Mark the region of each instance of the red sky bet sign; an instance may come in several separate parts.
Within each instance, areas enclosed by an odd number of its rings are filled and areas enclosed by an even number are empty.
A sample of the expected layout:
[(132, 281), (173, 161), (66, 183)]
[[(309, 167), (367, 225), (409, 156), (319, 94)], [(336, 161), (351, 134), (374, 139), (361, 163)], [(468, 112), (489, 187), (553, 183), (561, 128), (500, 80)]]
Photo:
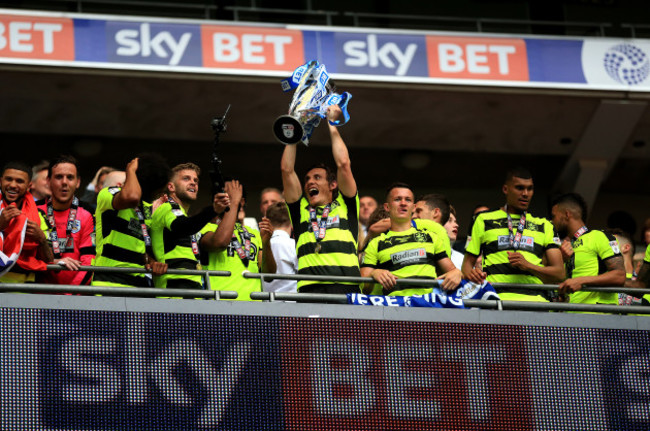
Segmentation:
[(0, 15), (0, 57), (60, 60), (74, 60), (74, 35), (73, 20), (68, 18), (33, 17), (16, 15)]
[[(282, 337), (282, 351), (294, 352), (283, 357), (286, 420), (291, 429), (400, 430), (427, 429), (462, 429), (511, 430), (513, 422), (523, 429), (532, 428), (532, 401), (522, 331), (509, 329), (507, 336), (496, 327), (489, 330), (482, 326), (456, 327), (447, 324), (392, 322), (375, 323), (347, 320), (302, 320), (285, 328), (294, 337)], [(445, 334), (445, 338), (429, 337), (432, 333)]]
[[(440, 310), (420, 313), (387, 308), (385, 321), (363, 307), (348, 306), (348, 314), (359, 319), (327, 317), (325, 306), (319, 309), (321, 316), (301, 317), (247, 315), (245, 310), (262, 310), (255, 304), (246, 304), (235, 311), (232, 304), (158, 304), (159, 300), (140, 300), (132, 304), (148, 312), (117, 310), (48, 309), (30, 308), (30, 295), (8, 295), (0, 312), (2, 359), (0, 366), (1, 423), (3, 429), (56, 430), (87, 429), (158, 429), (163, 423), (166, 429), (269, 430), (504, 430), (650, 430), (650, 331), (569, 326), (577, 324), (649, 328), (644, 319), (621, 316), (586, 316), (577, 320), (561, 313), (554, 317), (527, 312), (528, 325), (504, 324), (522, 319), (523, 313), (480, 313), (481, 318), (495, 323), (442, 323), (408, 320), (412, 318), (440, 319)], [(70, 297), (56, 306), (73, 303), (111, 307), (107, 298)], [(479, 313), (458, 310), (453, 317), (475, 321)]]

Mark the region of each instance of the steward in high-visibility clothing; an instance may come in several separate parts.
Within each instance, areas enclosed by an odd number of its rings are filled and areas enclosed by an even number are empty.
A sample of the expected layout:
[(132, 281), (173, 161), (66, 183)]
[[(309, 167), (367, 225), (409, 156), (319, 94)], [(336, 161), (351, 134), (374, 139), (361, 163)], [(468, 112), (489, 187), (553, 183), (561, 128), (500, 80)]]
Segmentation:
[(615, 237), (598, 230), (589, 230), (585, 224), (587, 213), (586, 203), (580, 195), (573, 193), (569, 193), (556, 198), (552, 207), (553, 224), (562, 238), (570, 237), (570, 241), (565, 239), (562, 244), (561, 249), (565, 262), (567, 279), (559, 285), (559, 292), (568, 296), (571, 303), (603, 304), (618, 305), (618, 293), (592, 292), (584, 292), (580, 290), (585, 286), (623, 286), (626, 280), (623, 256), (620, 252), (619, 245)]
[[(324, 164), (319, 164), (311, 168), (304, 177), (304, 188), (295, 171), (297, 145), (285, 145), (281, 163), (284, 192), (296, 240), (299, 275), (340, 276), (360, 276), (359, 265), (357, 253), (359, 206), (357, 187), (351, 168), (348, 150), (335, 125), (341, 113), (341, 109), (335, 104), (328, 108), (328, 123), (333, 155), (337, 168), (336, 175)], [(360, 293), (359, 284), (351, 282), (315, 281), (298, 281), (298, 291), (302, 293)]]

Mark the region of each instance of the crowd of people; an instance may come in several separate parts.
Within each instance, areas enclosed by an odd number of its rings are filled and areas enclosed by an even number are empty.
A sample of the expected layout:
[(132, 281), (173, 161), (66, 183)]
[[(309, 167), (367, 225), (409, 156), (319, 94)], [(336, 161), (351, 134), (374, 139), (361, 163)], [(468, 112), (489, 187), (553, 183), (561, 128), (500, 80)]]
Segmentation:
[[(622, 230), (598, 230), (587, 227), (587, 206), (579, 194), (567, 193), (554, 199), (550, 220), (528, 212), (535, 186), (528, 170), (516, 167), (506, 174), (503, 186), (504, 205), (496, 209), (477, 206), (465, 246), (452, 248), (459, 231), (455, 209), (443, 194), (428, 194), (417, 198), (408, 183), (394, 183), (388, 188), (382, 205), (369, 195), (360, 197), (347, 148), (338, 128), (329, 123), (329, 132), (335, 171), (324, 164), (311, 167), (301, 180), (295, 170), (297, 146), (285, 145), (281, 160), (283, 190), (267, 187), (260, 194), (262, 221), (252, 223), (245, 217), (246, 189), (237, 179), (226, 180), (223, 191), (214, 194), (209, 205), (199, 210), (191, 208), (199, 194), (200, 167), (190, 161), (170, 168), (160, 154), (143, 154), (131, 160), (123, 171), (103, 166), (84, 191), (80, 190), (79, 166), (74, 157), (66, 155), (33, 167), (18, 161), (6, 163), (1, 172), (0, 224), (2, 253), (0, 282), (106, 286), (236, 290), (239, 300), (249, 300), (251, 292), (352, 293), (398, 296), (424, 295), (433, 291), (432, 285), (402, 284), (400, 278), (439, 279), (441, 290), (454, 291), (463, 279), (479, 284), (494, 283), (503, 300), (556, 301), (596, 304), (648, 303), (650, 296), (583, 291), (584, 286), (613, 286), (650, 287), (650, 246), (646, 249), (642, 266), (634, 268), (634, 241)], [(309, 276), (298, 281), (281, 279), (263, 282), (242, 276), (245, 271)], [(200, 269), (230, 271), (231, 277), (211, 276), (208, 284), (202, 276), (170, 273), (170, 269)], [(525, 284), (558, 284), (558, 293), (526, 290)], [(352, 280), (338, 281), (336, 276), (369, 277), (375, 282), (360, 284)], [(102, 268), (146, 268), (148, 272), (113, 272)], [(328, 119), (333, 121), (341, 112), (335, 105), (328, 110)], [(61, 271), (46, 270), (47, 263), (61, 266)], [(97, 266), (97, 271), (80, 271), (81, 266)]]

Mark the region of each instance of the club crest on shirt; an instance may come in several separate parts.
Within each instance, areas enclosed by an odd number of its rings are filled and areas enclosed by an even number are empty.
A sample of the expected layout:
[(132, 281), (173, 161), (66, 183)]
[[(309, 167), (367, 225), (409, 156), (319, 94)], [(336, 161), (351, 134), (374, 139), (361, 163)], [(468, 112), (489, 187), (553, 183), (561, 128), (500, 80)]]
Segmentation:
[(389, 237), (381, 239), (379, 250), (388, 248), (402, 244), (416, 242), (421, 243), (432, 242), (431, 238), (429, 234), (421, 231), (417, 231), (412, 234), (403, 236), (397, 236)]
[(77, 233), (80, 231), (81, 225), (81, 221), (79, 220), (74, 220), (74, 223), (73, 228), (71, 232), (73, 233)]
[(413, 240), (416, 242), (430, 242), (430, 237), (427, 233), (423, 232), (415, 232), (413, 235)]
[[(337, 199), (334, 199), (333, 201), (329, 203), (330, 207), (330, 211), (332, 211), (340, 206), (342, 206), (341, 205)], [(325, 206), (321, 206), (323, 207), (317, 207), (317, 213), (319, 217), (322, 213)], [(306, 205), (305, 208), (309, 208), (309, 205)]]
[(544, 229), (543, 225), (539, 224), (537, 224), (531, 221), (527, 221), (525, 227), (525, 229), (530, 231), (533, 232), (542, 232), (545, 230)]

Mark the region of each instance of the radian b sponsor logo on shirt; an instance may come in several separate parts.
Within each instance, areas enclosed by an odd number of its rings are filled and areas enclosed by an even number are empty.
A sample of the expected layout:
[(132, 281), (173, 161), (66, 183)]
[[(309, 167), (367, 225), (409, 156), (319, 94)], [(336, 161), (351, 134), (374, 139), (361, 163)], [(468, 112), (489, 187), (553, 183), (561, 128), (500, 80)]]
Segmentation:
[(420, 249), (408, 250), (391, 254), (391, 260), (393, 264), (403, 263), (408, 262), (415, 261), (419, 261), (426, 257), (426, 250), (423, 248), (418, 248)]
[[(534, 249), (534, 238), (529, 236), (522, 236), (519, 245), (520, 250), (532, 252)], [(503, 235), (498, 237), (498, 249), (500, 250), (511, 249), (510, 235)]]

